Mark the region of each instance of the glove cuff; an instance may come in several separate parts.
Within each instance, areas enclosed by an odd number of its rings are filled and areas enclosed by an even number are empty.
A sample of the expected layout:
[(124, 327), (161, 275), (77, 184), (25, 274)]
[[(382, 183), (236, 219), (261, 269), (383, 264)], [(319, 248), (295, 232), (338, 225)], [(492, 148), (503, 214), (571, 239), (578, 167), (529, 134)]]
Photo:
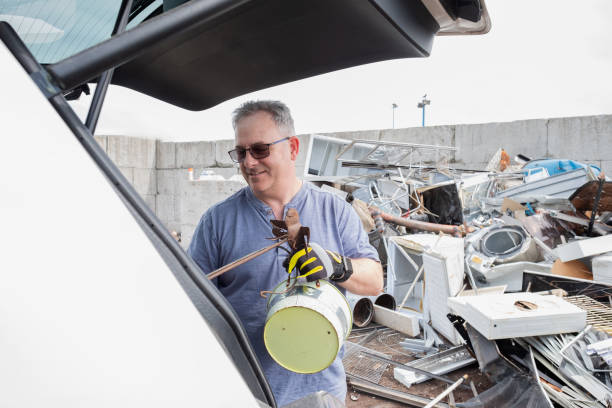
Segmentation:
[(341, 257), (343, 266), (340, 271), (335, 273), (330, 276), (330, 280), (340, 283), (346, 281), (350, 278), (353, 273), (352, 263), (349, 257)]

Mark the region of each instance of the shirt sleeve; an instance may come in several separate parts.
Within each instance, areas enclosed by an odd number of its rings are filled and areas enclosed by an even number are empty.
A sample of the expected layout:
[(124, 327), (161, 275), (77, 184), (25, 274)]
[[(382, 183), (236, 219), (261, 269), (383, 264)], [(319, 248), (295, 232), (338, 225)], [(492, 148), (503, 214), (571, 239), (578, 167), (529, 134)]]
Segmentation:
[(344, 201), (340, 201), (341, 206), (339, 209), (340, 219), (338, 224), (344, 252), (344, 256), (351, 258), (368, 258), (380, 262), (377, 250), (369, 243), (369, 238), (363, 227), (362, 223), (358, 216), (350, 205)]
[[(214, 231), (214, 227), (212, 221), (213, 218), (210, 209), (202, 217), (195, 230), (187, 252), (198, 265), (204, 274), (208, 274), (218, 268), (218, 263), (219, 253), (218, 248), (219, 246)], [(218, 287), (218, 279), (214, 278), (211, 282)]]

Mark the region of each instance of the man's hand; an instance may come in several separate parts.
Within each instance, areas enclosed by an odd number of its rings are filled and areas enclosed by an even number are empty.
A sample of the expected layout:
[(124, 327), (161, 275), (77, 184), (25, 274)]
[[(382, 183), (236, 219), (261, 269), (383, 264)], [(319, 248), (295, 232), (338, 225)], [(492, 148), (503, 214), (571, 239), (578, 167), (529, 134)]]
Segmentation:
[(328, 279), (339, 282), (344, 282), (352, 275), (352, 265), (350, 259), (328, 250), (325, 250), (316, 243), (310, 243), (309, 247), (294, 252), (288, 259), (287, 272), (290, 273), (297, 267), (299, 277), (305, 277), (308, 283), (319, 279)]

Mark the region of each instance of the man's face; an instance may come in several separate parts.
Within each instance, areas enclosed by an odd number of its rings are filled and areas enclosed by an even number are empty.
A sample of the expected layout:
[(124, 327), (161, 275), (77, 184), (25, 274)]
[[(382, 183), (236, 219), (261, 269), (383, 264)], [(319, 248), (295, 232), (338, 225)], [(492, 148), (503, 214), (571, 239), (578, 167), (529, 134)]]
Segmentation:
[[(244, 160), (239, 164), (243, 176), (255, 194), (274, 196), (281, 192), (295, 176), (293, 161), (297, 155), (297, 139), (295, 138), (269, 146), (270, 152), (268, 157), (261, 159), (254, 159), (249, 150)], [(243, 118), (237, 123), (235, 132), (236, 146), (247, 148), (256, 143), (271, 143), (283, 138), (288, 135), (279, 129), (268, 112), (258, 112)]]

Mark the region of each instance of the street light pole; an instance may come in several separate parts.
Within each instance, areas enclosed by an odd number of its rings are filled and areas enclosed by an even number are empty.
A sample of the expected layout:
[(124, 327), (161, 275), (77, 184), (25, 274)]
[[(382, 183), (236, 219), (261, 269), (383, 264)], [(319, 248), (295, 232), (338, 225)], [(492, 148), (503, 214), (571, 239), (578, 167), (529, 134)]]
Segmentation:
[(426, 126), (425, 125), (425, 107), (430, 104), (430, 100), (426, 99), (427, 95), (426, 93), (422, 98), (422, 101), (418, 103), (417, 107), (421, 109), (422, 109), (422, 127)]
[(394, 117), (395, 109), (399, 106), (395, 103), (392, 103), (392, 128), (395, 128), (395, 124)]

